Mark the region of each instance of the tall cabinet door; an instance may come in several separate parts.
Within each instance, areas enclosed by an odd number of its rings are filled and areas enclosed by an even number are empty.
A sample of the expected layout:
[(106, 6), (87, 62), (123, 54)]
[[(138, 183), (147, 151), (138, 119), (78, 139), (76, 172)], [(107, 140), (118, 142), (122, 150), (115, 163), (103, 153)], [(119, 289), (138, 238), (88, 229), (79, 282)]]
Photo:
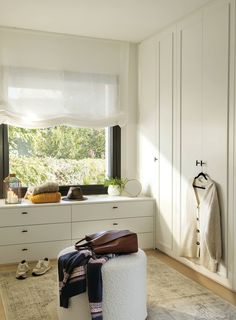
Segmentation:
[(175, 34), (174, 30), (169, 30), (160, 36), (157, 42), (157, 52), (158, 60), (157, 67), (158, 71), (157, 88), (157, 108), (159, 112), (157, 131), (159, 131), (157, 135), (159, 138), (159, 182), (158, 210), (157, 227), (157, 245), (160, 249), (169, 250), (173, 250), (173, 241), (174, 237), (173, 224), (173, 120), (174, 98), (174, 78), (175, 74), (174, 70)]
[[(180, 141), (181, 201), (180, 213), (183, 227), (185, 211), (186, 195), (188, 180), (193, 178), (196, 174), (202, 170), (208, 174), (217, 184), (221, 210), (222, 236), (223, 242), (224, 254), (220, 268), (219, 273), (221, 277), (227, 278), (227, 234), (226, 230), (227, 226), (228, 165), (228, 139), (229, 77), (229, 5), (228, 1), (216, 1), (215, 3), (204, 8), (201, 14), (192, 17), (181, 26), (179, 31), (180, 57), (179, 61), (180, 69), (180, 78), (179, 82), (180, 90), (180, 130), (181, 134)], [(204, 163), (203, 168), (196, 166), (196, 160), (202, 160)]]
[(178, 63), (179, 67), (178, 76), (179, 74), (178, 89), (179, 93), (180, 133), (180, 164), (181, 186), (180, 221), (180, 238), (182, 233), (181, 229), (184, 227), (183, 217), (185, 212), (186, 196), (188, 186), (190, 179), (194, 177), (196, 173), (196, 168), (195, 166), (196, 160), (201, 160), (202, 156), (202, 21), (201, 14), (196, 14), (178, 26), (178, 42), (179, 46), (178, 50), (179, 54)]
[(222, 228), (223, 250), (224, 257), (220, 272), (226, 276), (226, 271), (223, 266), (227, 265), (227, 226), (228, 222), (227, 205), (228, 173), (228, 130), (229, 98), (228, 94), (229, 86), (229, 33), (230, 25), (229, 12), (230, 4), (226, 1), (221, 1), (212, 6), (205, 8), (203, 15), (204, 26), (203, 31), (203, 114), (203, 160), (206, 161), (206, 171), (217, 184), (218, 195), (220, 200)]
[(139, 45), (139, 115), (138, 113), (139, 121), (137, 142), (138, 144), (138, 176), (142, 184), (142, 191), (147, 195), (156, 197), (158, 176), (157, 173), (157, 161), (155, 161), (157, 157), (156, 143), (156, 76), (156, 41), (147, 40)]

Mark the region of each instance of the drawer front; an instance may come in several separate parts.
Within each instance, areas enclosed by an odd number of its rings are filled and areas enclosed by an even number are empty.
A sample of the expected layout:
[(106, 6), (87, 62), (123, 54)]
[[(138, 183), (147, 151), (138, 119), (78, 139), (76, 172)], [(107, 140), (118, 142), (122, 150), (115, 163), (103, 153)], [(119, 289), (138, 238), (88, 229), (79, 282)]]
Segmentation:
[(81, 239), (86, 235), (105, 230), (122, 230), (127, 229), (137, 233), (153, 232), (153, 217), (139, 217), (141, 218), (120, 219), (108, 220), (92, 221), (88, 221), (76, 222), (72, 223), (72, 239)]
[(25, 207), (19, 208), (0, 209), (0, 226), (11, 226), (22, 225), (39, 224), (48, 223), (67, 222), (71, 222), (71, 206), (40, 206), (42, 207), (34, 208), (30, 207), (30, 208)]
[(144, 249), (153, 249), (154, 247), (154, 240), (153, 233), (139, 233), (138, 236), (138, 242), (139, 248)]
[[(0, 246), (0, 264), (13, 263), (17, 263), (24, 259), (28, 261), (36, 261), (43, 258), (47, 257), (50, 259), (56, 259), (60, 251), (65, 248), (71, 245), (71, 241), (57, 241), (53, 242), (49, 242), (29, 244), (18, 245), (4, 246)], [(35, 267), (33, 265), (29, 267)]]
[(130, 217), (138, 217), (153, 216), (153, 212), (154, 204), (153, 200), (151, 201), (144, 201), (116, 202), (91, 204), (76, 205), (72, 206), (72, 221), (100, 220), (101, 219), (125, 218)]
[(38, 225), (32, 226), (10, 227), (0, 228), (0, 245), (4, 245), (24, 243), (39, 242), (46, 241), (63, 240), (67, 240), (71, 239), (71, 223), (59, 223), (61, 224)]

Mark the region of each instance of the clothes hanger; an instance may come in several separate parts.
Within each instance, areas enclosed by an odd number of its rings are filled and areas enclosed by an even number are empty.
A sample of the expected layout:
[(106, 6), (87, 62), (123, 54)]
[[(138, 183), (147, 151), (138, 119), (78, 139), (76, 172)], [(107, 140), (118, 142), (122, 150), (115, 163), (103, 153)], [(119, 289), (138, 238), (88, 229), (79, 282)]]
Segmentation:
[(204, 180), (208, 180), (208, 179), (205, 173), (204, 172), (200, 172), (194, 179), (196, 179), (200, 177), (201, 176), (202, 176), (206, 179)]
[(195, 188), (206, 189), (206, 188), (202, 186), (198, 186), (193, 184), (194, 189)]
[[(194, 180), (200, 178), (198, 177), (202, 176), (206, 179), (204, 180), (208, 180), (206, 174), (204, 172), (200, 172), (195, 178), (194, 176)], [(194, 189), (195, 188), (206, 189), (205, 187), (201, 186), (200, 186), (193, 184)]]

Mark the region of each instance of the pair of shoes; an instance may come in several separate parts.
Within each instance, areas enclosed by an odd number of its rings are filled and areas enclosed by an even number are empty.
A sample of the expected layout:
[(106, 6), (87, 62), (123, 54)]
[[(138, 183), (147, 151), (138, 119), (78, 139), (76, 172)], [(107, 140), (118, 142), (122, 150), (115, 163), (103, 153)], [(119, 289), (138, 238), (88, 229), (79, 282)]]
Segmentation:
[(16, 273), (16, 278), (20, 280), (26, 279), (27, 277), (27, 273), (28, 273), (30, 269), (28, 263), (27, 264), (26, 260), (22, 260), (18, 265)]
[(45, 274), (47, 271), (51, 269), (51, 266), (48, 258), (44, 258), (44, 260), (39, 260), (32, 272), (32, 275), (35, 276), (39, 276)]
[[(35, 267), (34, 269), (33, 267), (32, 274), (34, 276), (39, 276), (45, 274), (49, 269), (50, 271), (51, 267), (50, 262), (48, 258), (44, 258), (43, 260), (39, 260)], [(20, 280), (28, 278), (27, 277), (27, 275), (30, 269), (30, 268), (26, 260), (22, 260), (18, 265), (16, 273), (16, 278)]]

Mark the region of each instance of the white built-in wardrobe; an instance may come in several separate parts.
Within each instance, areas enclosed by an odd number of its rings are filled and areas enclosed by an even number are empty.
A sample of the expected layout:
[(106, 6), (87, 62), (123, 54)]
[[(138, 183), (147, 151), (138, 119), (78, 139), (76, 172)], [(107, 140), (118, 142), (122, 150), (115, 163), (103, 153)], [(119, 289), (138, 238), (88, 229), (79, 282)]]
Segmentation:
[[(218, 0), (211, 2), (200, 10), (176, 23), (160, 33), (142, 42), (139, 47), (139, 116), (138, 139), (138, 160), (139, 178), (142, 183), (144, 191), (156, 198), (156, 247), (207, 276), (231, 289), (236, 290), (236, 180), (236, 162), (235, 158), (236, 146), (235, 123), (236, 125), (234, 96), (235, 88), (235, 0)], [(223, 245), (223, 258), (217, 275), (200, 266), (178, 256), (183, 224), (183, 213), (185, 209), (187, 184), (190, 179), (194, 178), (202, 169), (216, 182), (220, 201)], [(202, 167), (196, 165), (196, 161), (203, 163)]]

